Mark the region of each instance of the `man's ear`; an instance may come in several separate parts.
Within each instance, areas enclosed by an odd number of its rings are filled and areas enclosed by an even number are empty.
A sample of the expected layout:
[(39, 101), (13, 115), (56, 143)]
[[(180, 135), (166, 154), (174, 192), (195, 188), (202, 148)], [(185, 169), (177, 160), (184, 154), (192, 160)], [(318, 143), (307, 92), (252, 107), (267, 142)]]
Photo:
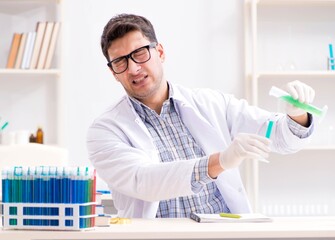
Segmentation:
[(158, 43), (157, 48), (158, 53), (162, 63), (165, 61), (165, 52), (163, 47), (162, 44)]

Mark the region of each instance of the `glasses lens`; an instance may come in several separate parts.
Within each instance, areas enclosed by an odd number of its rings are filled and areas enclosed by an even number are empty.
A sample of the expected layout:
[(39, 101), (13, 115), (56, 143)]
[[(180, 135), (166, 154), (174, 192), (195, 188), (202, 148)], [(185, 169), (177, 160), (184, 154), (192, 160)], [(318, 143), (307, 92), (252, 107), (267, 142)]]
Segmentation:
[(111, 62), (111, 66), (114, 72), (116, 73), (120, 73), (126, 70), (128, 64), (127, 63), (127, 59), (126, 57), (123, 57), (116, 59)]
[(131, 58), (137, 63), (143, 63), (149, 60), (150, 58), (150, 52), (148, 47), (143, 47), (141, 48), (140, 48), (136, 50), (131, 54)]

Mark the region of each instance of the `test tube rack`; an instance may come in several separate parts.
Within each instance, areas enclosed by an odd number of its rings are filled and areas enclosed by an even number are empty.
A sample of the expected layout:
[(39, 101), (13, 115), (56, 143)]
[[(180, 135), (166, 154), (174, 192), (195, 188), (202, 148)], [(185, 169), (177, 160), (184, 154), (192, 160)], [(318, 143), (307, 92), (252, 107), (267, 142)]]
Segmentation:
[(3, 215), (2, 220), (4, 229), (25, 229), (48, 230), (86, 230), (93, 229), (95, 225), (95, 216), (96, 218), (95, 210), (96, 202), (89, 202), (91, 203), (65, 204), (25, 203), (3, 203)]
[(87, 167), (62, 167), (48, 166), (28, 167), (17, 166), (6, 168), (2, 170), (2, 194), (3, 208), (2, 223), (4, 229), (20, 229), (53, 230), (86, 230), (94, 227), (96, 214), (96, 201), (95, 197), (96, 181), (96, 173), (94, 169)]

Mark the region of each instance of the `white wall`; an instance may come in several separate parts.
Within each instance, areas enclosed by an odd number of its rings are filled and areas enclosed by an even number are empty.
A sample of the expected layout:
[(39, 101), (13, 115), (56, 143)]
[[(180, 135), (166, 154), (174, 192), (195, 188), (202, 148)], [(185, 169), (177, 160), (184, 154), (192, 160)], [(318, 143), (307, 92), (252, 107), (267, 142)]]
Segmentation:
[(152, 0), (71, 0), (62, 2), (65, 6), (63, 27), (64, 35), (64, 81), (66, 92), (66, 144), (70, 152), (70, 158), (73, 164), (89, 164), (85, 143), (87, 129), (91, 122), (108, 106), (117, 100), (124, 92), (120, 84), (116, 82), (106, 65), (106, 61), (100, 49), (100, 37), (104, 26), (113, 15), (121, 13), (133, 13), (145, 16), (152, 22), (155, 28), (158, 41), (163, 44), (166, 52), (165, 71), (168, 80), (191, 87), (206, 87), (218, 89), (234, 94), (238, 97), (244, 97), (243, 62), (243, 0), (174, 0), (158, 1)]

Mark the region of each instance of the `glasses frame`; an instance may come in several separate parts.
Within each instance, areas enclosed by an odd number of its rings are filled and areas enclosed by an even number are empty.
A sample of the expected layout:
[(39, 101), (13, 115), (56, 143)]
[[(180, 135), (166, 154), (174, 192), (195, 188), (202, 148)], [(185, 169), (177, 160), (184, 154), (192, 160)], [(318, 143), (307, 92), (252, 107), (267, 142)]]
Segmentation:
[[(151, 58), (151, 54), (150, 50), (151, 48), (155, 48), (157, 45), (157, 43), (155, 42), (153, 42), (149, 44), (136, 49), (130, 53), (126, 55), (122, 56), (112, 60), (113, 61), (108, 62), (107, 65), (115, 74), (120, 74), (124, 72), (128, 69), (128, 64), (130, 58), (133, 62), (134, 62), (138, 64), (142, 64), (150, 60)], [(146, 61), (140, 62), (135, 60), (132, 55), (142, 49), (147, 49), (149, 53), (149, 57)], [(113, 69), (112, 63), (116, 61), (118, 61), (124, 58), (126, 59), (126, 68), (122, 71), (118, 72)]]

